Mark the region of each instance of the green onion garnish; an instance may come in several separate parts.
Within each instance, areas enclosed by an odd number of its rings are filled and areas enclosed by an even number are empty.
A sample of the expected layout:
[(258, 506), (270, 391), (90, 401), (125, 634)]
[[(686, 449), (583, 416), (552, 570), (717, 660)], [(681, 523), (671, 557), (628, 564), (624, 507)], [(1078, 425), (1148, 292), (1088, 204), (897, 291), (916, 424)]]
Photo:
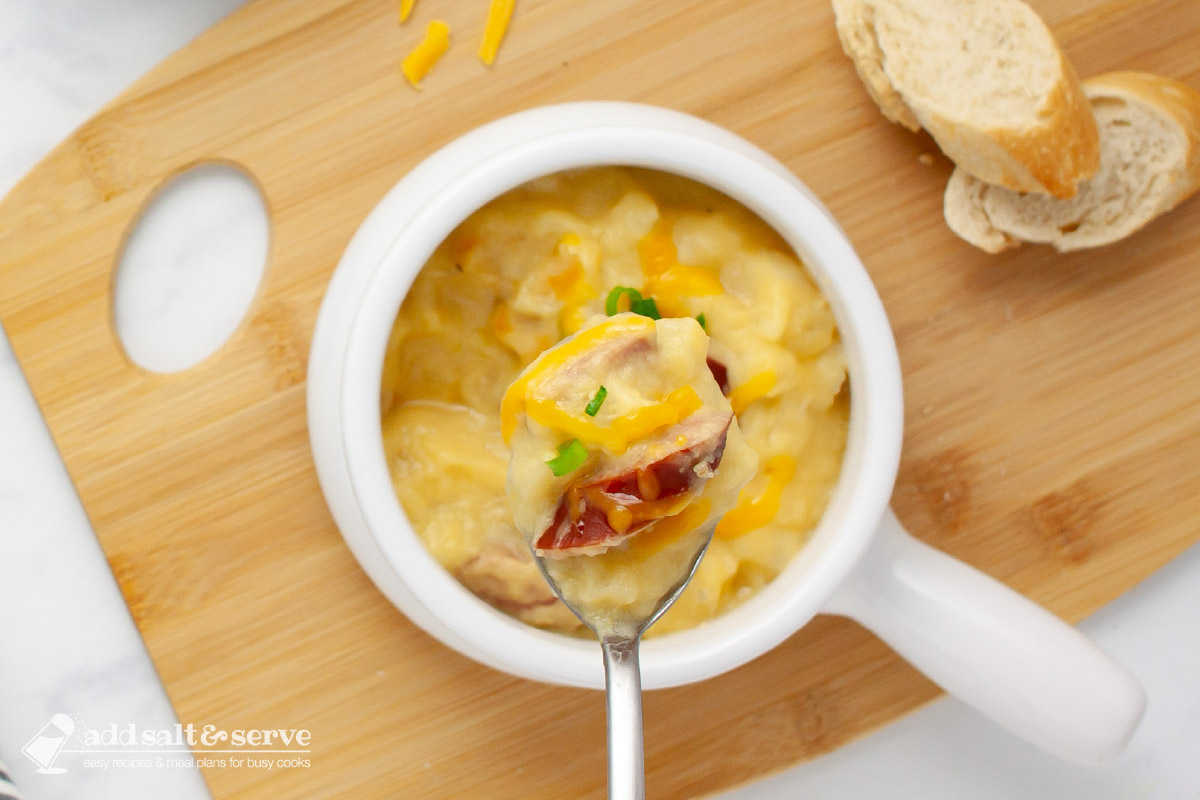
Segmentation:
[(701, 313), (695, 318), (705, 332), (707, 332), (707, 327), (705, 314)]
[(556, 477), (562, 477), (579, 468), (587, 460), (588, 452), (578, 439), (572, 439), (557, 446), (557, 456), (545, 462)]
[(629, 310), (636, 314), (656, 320), (661, 319), (655, 300), (649, 297), (643, 298), (639, 291), (630, 287), (618, 286), (613, 288), (607, 296), (605, 303), (605, 311), (608, 316), (612, 316), (618, 313), (618, 304), (621, 297), (625, 294), (629, 299)]
[(618, 313), (618, 301), (622, 295), (628, 295), (630, 302), (630, 309), (632, 310), (635, 304), (643, 299), (641, 294), (638, 290), (628, 287), (618, 286), (613, 288), (607, 296), (605, 303), (605, 311), (607, 316), (612, 316)]
[(607, 395), (607, 388), (601, 385), (593, 398), (589, 401), (584, 410), (587, 416), (595, 417), (597, 413), (604, 401)]
[(652, 297), (648, 297), (631, 302), (630, 310), (634, 313), (655, 320), (662, 319), (657, 307), (656, 302)]

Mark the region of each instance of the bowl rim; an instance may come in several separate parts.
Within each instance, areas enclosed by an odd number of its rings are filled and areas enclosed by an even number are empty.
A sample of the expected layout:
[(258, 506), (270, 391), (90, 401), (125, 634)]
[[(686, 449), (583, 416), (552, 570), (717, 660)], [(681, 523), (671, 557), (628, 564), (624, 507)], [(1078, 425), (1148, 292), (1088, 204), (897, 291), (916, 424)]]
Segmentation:
[[(852, 392), (850, 428), (841, 473), (824, 515), (800, 551), (772, 582), (739, 606), (697, 627), (646, 641), (641, 657), (646, 688), (672, 686), (712, 677), (740, 665), (773, 648), (815, 615), (865, 551), (888, 502), (898, 465), (903, 414), (898, 356), (884, 309), (866, 271), (834, 219), (800, 181), (766, 153), (715, 125), (677, 112), (630, 104), (565, 104), (511, 116), (472, 131), (466, 137), (486, 136), (492, 126), (520, 124), (520, 116), (550, 112), (570, 115), (576, 126), (552, 132), (534, 130), (517, 144), (488, 154), (435, 190), (396, 235), (359, 297), (347, 339), (340, 378), (340, 432), (352, 491), (370, 533), (389, 565), (426, 612), (490, 657), (489, 662), (515, 674), (569, 685), (602, 687), (602, 670), (595, 643), (535, 628), (497, 610), (470, 592), (437, 562), (414, 531), (392, 486), (384, 451), (378, 399), (388, 335), (405, 295), (433, 251), (462, 220), (493, 198), (529, 180), (573, 168), (608, 165), (644, 167), (681, 175), (721, 191), (762, 217), (793, 248), (833, 310), (846, 353)], [(627, 107), (634, 120), (616, 123), (613, 106)]]

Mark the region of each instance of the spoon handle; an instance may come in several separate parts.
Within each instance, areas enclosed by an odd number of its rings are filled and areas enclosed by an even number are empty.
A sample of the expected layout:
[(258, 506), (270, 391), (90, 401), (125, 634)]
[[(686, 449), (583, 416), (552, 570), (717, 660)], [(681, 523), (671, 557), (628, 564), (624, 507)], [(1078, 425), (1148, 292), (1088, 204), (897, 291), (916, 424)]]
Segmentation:
[(609, 800), (644, 800), (643, 734), (641, 700), (641, 681), (638, 655), (640, 636), (608, 636), (602, 640), (606, 680), (609, 767), (608, 772)]

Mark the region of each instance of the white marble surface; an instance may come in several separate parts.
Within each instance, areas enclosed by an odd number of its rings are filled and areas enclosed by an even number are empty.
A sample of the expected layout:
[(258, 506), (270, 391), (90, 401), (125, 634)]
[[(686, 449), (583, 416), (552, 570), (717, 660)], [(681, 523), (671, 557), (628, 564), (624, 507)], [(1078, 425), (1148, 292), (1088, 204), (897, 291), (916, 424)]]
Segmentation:
[[(0, 664), (0, 751), (31, 800), (137, 798), (192, 800), (209, 796), (197, 774), (185, 768), (96, 770), (80, 766), (79, 754), (63, 754), (64, 775), (43, 775), (19, 750), (56, 713), (66, 713), (93, 727), (133, 721), (142, 729), (173, 725), (173, 715), (6, 341), (0, 343)], [(1012, 739), (952, 700), (943, 700), (829, 756), (728, 795), (729, 800), (760, 800), (779, 797), (952, 799), (1053, 798), (1060, 800), (1174, 800), (1200, 796), (1200, 548), (1194, 548), (1145, 584), (1092, 617), (1081, 627), (1140, 676), (1150, 696), (1149, 713), (1127, 754), (1115, 764), (1095, 770), (1062, 763)], [(0, 165), (0, 191), (5, 191), (59, 140), (129, 82), (239, 4), (238, 0), (0, 0)]]

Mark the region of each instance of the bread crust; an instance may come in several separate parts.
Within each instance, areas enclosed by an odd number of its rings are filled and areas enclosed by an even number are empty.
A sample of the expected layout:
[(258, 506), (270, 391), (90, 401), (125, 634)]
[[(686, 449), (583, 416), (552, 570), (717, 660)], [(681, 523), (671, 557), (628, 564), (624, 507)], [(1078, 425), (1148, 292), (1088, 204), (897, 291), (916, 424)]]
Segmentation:
[[(1200, 92), (1181, 82), (1149, 73), (1124, 71), (1109, 73), (1086, 79), (1080, 84), (1088, 100), (1119, 99), (1132, 104), (1148, 105), (1173, 122), (1186, 141), (1185, 159), (1169, 175), (1168, 190), (1154, 199), (1154, 205), (1141, 220), (1127, 227), (1116, 225), (1102, 235), (1083, 236), (1072, 232), (1048, 231), (1047, 241), (1062, 252), (1106, 245), (1132, 234), (1149, 222), (1178, 205), (1200, 189)], [(990, 187), (957, 168), (949, 180), (944, 197), (944, 214), (948, 225), (956, 234), (971, 244), (990, 253), (996, 253), (1022, 243), (1013, 233), (995, 227), (984, 208), (984, 196)]]
[(1061, 198), (1074, 196), (1078, 182), (1094, 175), (1099, 165), (1099, 140), (1097, 126), (1073, 68), (1047, 28), (1058, 58), (1058, 80), (1042, 100), (1033, 125), (1024, 120), (1018, 124), (981, 127), (936, 111), (929, 104), (905, 90), (903, 79), (889, 71), (887, 54), (874, 30), (876, 4), (894, 0), (833, 0), (838, 31), (843, 47), (871, 95), (887, 118), (916, 130), (920, 126), (929, 132), (948, 157), (970, 174), (986, 182), (1014, 190), (1047, 193)]
[(921, 130), (922, 126), (886, 74), (883, 67), (883, 55), (874, 33), (874, 8), (863, 0), (832, 0), (837, 30), (844, 51), (851, 60), (863, 84), (886, 118), (915, 132)]
[(1062, 198), (1074, 197), (1079, 181), (1092, 177), (1099, 167), (1100, 155), (1098, 127), (1072, 67), (1060, 50), (1059, 55), (1061, 78), (1044, 99), (1038, 113), (1039, 125), (1023, 128), (1000, 126), (983, 129), (961, 124), (935, 113), (916, 108), (917, 117), (947, 155), (961, 168), (983, 182), (1018, 191), (1047, 193)]
[(953, 232), (966, 242), (990, 254), (995, 254), (1022, 244), (993, 225), (984, 208), (983, 197), (988, 185), (979, 181), (957, 167), (949, 179), (943, 200), (943, 212), (947, 224)]
[(1151, 73), (1131, 71), (1116, 71), (1085, 79), (1083, 86), (1088, 97), (1115, 97), (1127, 100), (1141, 101), (1156, 108), (1175, 122), (1187, 140), (1187, 153), (1184, 164), (1178, 175), (1172, 175), (1172, 190), (1159, 205), (1158, 214), (1172, 209), (1200, 189), (1200, 92), (1185, 83)]

